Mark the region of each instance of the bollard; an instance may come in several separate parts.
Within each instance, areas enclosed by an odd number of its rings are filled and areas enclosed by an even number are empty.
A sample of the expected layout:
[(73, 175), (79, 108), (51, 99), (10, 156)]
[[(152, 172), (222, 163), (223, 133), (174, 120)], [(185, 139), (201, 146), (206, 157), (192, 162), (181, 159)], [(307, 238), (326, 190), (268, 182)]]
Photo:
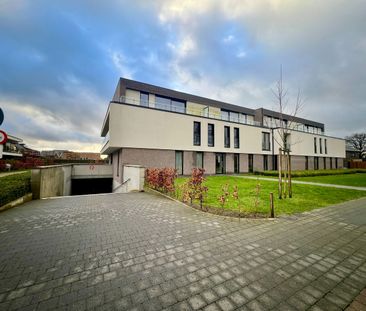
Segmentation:
[(273, 198), (273, 194), (271, 191), (270, 196), (270, 217), (273, 218), (274, 218), (274, 205)]

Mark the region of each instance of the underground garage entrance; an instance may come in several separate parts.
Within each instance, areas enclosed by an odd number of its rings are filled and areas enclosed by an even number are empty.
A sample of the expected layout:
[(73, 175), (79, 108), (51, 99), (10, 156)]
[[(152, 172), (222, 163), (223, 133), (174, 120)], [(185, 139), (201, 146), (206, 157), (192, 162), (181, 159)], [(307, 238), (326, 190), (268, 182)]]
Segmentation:
[(81, 195), (90, 194), (107, 193), (111, 193), (112, 191), (113, 178), (80, 178), (76, 179), (74, 177), (71, 181), (71, 195)]

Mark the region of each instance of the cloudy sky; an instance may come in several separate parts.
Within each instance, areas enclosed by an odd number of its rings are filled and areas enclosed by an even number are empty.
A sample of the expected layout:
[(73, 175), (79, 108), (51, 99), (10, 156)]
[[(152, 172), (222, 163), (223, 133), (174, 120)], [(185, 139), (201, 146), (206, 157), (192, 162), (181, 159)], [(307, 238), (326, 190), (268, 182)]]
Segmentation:
[(5, 120), (1, 128), (14, 135), (23, 138), (28, 145), (39, 150), (60, 149), (99, 151), (101, 140), (99, 134), (107, 106), (120, 76), (252, 108), (265, 107), (271, 109), (277, 108), (271, 91), (279, 75), (279, 68), (282, 63), (285, 83), (291, 97), (300, 87), (306, 102), (300, 116), (325, 123), (326, 134), (343, 137), (352, 133), (366, 130), (366, 0), (255, 0), (192, 0), (141, 1), (105, 0), (0, 0), (0, 107), (4, 110)]

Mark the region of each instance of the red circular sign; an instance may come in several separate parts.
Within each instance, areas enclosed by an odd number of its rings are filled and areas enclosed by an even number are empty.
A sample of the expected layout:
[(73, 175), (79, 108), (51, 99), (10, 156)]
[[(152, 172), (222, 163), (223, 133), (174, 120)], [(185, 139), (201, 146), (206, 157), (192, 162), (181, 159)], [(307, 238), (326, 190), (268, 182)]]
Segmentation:
[(4, 131), (0, 130), (0, 145), (3, 144), (5, 144), (8, 138), (6, 133)]

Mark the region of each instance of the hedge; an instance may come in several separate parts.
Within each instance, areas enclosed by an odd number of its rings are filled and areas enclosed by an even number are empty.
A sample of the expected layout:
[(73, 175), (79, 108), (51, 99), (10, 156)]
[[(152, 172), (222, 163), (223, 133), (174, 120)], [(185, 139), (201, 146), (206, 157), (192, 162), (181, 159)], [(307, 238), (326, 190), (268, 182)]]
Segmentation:
[[(292, 171), (291, 177), (305, 177), (316, 176), (337, 175), (347, 174), (362, 173), (366, 173), (366, 169), (335, 169), (331, 170), (312, 170)], [(254, 173), (255, 175), (272, 176), (278, 176), (278, 171), (255, 171)]]
[(27, 172), (0, 177), (0, 207), (25, 195), (31, 192), (31, 181), (30, 183), (31, 176), (31, 172), (27, 170)]

